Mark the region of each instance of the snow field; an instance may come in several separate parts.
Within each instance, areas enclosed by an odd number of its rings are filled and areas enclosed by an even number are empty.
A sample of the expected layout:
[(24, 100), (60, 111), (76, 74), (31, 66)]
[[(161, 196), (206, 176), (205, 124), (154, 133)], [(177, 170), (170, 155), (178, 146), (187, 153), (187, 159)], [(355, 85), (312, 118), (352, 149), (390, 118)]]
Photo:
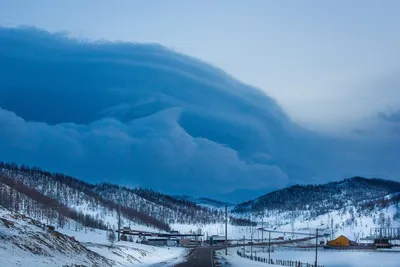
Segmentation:
[[(400, 251), (343, 251), (321, 250), (318, 251), (318, 264), (328, 267), (387, 267), (400, 267)], [(276, 260), (276, 259), (298, 261), (313, 264), (315, 260), (315, 251), (311, 250), (303, 250), (303, 251), (287, 249), (283, 250), (278, 249), (271, 253), (271, 259)], [(230, 248), (228, 251), (228, 256), (225, 256), (223, 249), (216, 254), (223, 258), (233, 267), (242, 267), (275, 266), (264, 263), (258, 262), (243, 258), (237, 255), (237, 248)], [(257, 252), (256, 255), (260, 257), (268, 258), (268, 252), (264, 253), (259, 248), (252, 250)], [(245, 253), (250, 253), (249, 251)]]

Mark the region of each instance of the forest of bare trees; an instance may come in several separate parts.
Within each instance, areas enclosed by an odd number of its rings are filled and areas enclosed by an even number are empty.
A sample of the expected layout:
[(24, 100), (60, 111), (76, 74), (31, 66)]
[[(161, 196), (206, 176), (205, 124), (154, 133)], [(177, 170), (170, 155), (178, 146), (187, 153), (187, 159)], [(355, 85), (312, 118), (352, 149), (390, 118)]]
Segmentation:
[[(63, 227), (66, 218), (76, 221), (86, 227), (101, 229), (107, 229), (107, 224), (103, 216), (111, 216), (116, 217), (115, 213), (120, 212), (125, 221), (144, 225), (167, 231), (171, 230), (169, 224), (178, 223), (187, 224), (224, 222), (224, 213), (218, 209), (212, 209), (200, 206), (192, 202), (179, 199), (147, 189), (138, 188), (132, 189), (110, 184), (104, 184), (94, 185), (64, 174), (44, 171), (39, 168), (9, 163), (0, 162), (0, 174), (1, 204), (5, 207), (17, 211), (22, 211), (28, 215), (37, 218), (45, 219)], [(84, 206), (86, 211), (79, 210)]]

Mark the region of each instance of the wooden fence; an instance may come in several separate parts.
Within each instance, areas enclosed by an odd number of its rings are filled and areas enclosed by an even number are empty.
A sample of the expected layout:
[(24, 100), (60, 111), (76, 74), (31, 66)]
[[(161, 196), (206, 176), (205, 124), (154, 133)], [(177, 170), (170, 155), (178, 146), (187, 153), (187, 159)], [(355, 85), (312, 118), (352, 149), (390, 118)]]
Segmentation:
[[(287, 260), (278, 260), (280, 259), (275, 260), (271, 259), (271, 262), (268, 264), (275, 265), (285, 266), (298, 267), (315, 267), (315, 265), (308, 263), (304, 263), (299, 261)], [(256, 261), (261, 262), (268, 263), (268, 259), (256, 256), (252, 256), (244, 254), (243, 252), (237, 251), (237, 254), (241, 257)], [(323, 265), (319, 265), (316, 267), (324, 267)]]

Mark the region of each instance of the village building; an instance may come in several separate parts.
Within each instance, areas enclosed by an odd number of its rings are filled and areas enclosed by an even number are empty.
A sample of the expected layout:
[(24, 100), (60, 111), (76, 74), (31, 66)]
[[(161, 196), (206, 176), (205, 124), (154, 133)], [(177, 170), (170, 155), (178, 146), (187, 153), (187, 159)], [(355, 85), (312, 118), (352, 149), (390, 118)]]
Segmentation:
[(354, 244), (356, 244), (355, 243), (346, 237), (342, 235), (335, 239), (327, 242), (327, 245), (330, 247), (348, 247)]

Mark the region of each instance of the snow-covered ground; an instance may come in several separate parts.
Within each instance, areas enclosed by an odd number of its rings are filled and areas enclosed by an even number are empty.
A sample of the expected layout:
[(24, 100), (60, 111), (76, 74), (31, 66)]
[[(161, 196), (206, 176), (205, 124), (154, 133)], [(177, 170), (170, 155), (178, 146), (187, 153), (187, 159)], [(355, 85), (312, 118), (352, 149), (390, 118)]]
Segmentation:
[[(390, 251), (344, 251), (318, 250), (318, 264), (328, 267), (377, 267), (381, 266), (390, 267), (400, 267), (400, 252)], [(315, 251), (311, 250), (306, 250), (302, 251), (296, 250), (287, 249), (283, 250), (276, 250), (270, 257), (275, 261), (276, 259), (298, 261), (313, 264), (315, 259)], [(232, 248), (228, 250), (228, 256), (225, 256), (223, 251), (218, 251), (217, 255), (225, 259), (232, 267), (275, 266), (264, 263), (252, 261), (241, 257), (236, 254), (237, 248)], [(259, 249), (254, 251), (258, 251), (257, 256), (268, 258), (268, 253), (263, 253)]]
[(111, 266), (112, 262), (88, 249), (84, 246), (67, 236), (52, 230), (40, 222), (16, 213), (12, 213), (0, 207), (0, 266), (24, 266), (42, 266), (66, 266), (76, 264), (91, 266)]
[(119, 266), (151, 266), (155, 265), (170, 266), (183, 261), (184, 257), (186, 254), (186, 250), (176, 247), (157, 247), (127, 242), (117, 242), (113, 248), (111, 248), (107, 245), (93, 244), (85, 244), (86, 247), (106, 258), (117, 262)]
[[(319, 216), (314, 219), (309, 219), (309, 217), (304, 215), (296, 218), (292, 221), (286, 218), (290, 216), (290, 212), (280, 212), (277, 216), (265, 217), (264, 219), (265, 225), (273, 225), (276, 230), (288, 231), (313, 232), (314, 234), (317, 227), (330, 234), (333, 232), (334, 236), (344, 235), (350, 239), (355, 241), (369, 236), (371, 227), (380, 227), (379, 220), (379, 215), (380, 213), (384, 214), (385, 220), (385, 227), (400, 227), (400, 221), (395, 221), (391, 219), (395, 213), (397, 209), (395, 205), (391, 205), (387, 208), (381, 209), (376, 209), (369, 214), (357, 213), (354, 207), (347, 207), (346, 211), (341, 210), (333, 211), (327, 213)], [(353, 212), (349, 212), (352, 208)], [(303, 214), (307, 214), (306, 210)], [(389, 217), (390, 219), (390, 225), (389, 222)]]
[(105, 231), (87, 229), (87, 231), (77, 231), (66, 228), (65, 229), (59, 228), (55, 232), (41, 222), (7, 210), (0, 207), (0, 266), (9, 267), (19, 266), (24, 267), (39, 267), (72, 266), (78, 265), (87, 266), (109, 267), (114, 266), (128, 267), (133, 266), (170, 266), (175, 264), (184, 260), (187, 250), (182, 248), (174, 247), (170, 248), (166, 247), (157, 247), (128, 242), (116, 242), (113, 247), (108, 244)]
[(275, 266), (277, 265), (272, 265), (264, 263), (254, 261), (240, 257), (236, 252), (238, 250), (235, 248), (232, 248), (228, 249), (228, 255), (225, 255), (225, 252), (222, 250), (217, 251), (216, 254), (218, 258), (222, 258), (225, 266), (226, 265), (232, 267), (248, 267)]
[[(225, 235), (225, 223), (216, 223), (214, 224), (175, 224), (171, 225), (172, 229), (178, 230), (182, 233), (190, 233), (197, 232), (198, 229), (200, 229), (204, 237), (202, 238), (206, 239), (212, 235)], [(228, 239), (242, 240), (244, 236), (246, 239), (250, 239), (253, 235), (253, 239), (262, 239), (262, 234), (260, 230), (257, 230), (257, 227), (243, 226), (239, 226), (228, 224)], [(272, 237), (276, 237), (280, 236), (280, 234), (273, 234)], [(267, 238), (267, 234), (268, 233), (264, 232), (264, 239)]]
[(115, 242), (114, 246), (111, 248), (106, 238), (106, 232), (104, 231), (91, 229), (88, 231), (77, 231), (70, 229), (58, 229), (63, 233), (70, 236), (73, 236), (77, 241), (81, 242), (89, 249), (108, 259), (110, 259), (118, 263), (119, 266), (151, 266), (155, 264), (162, 264), (162, 266), (168, 266), (182, 261), (187, 253), (187, 249), (176, 247), (158, 247), (140, 244), (133, 242), (124, 242), (126, 241)]

